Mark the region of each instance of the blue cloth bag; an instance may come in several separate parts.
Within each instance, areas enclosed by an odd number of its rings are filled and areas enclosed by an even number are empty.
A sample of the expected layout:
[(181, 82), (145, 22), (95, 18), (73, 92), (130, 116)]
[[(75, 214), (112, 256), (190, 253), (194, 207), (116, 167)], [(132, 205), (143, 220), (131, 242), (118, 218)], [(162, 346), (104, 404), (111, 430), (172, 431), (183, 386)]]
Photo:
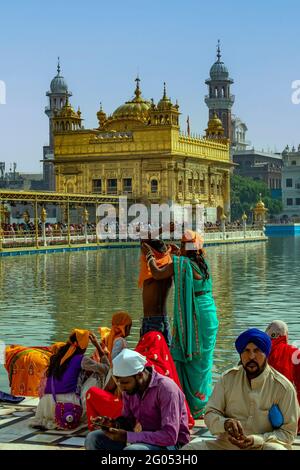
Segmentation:
[(274, 404), (273, 404), (269, 411), (268, 417), (273, 429), (277, 429), (281, 427), (284, 422), (284, 418), (282, 414), (278, 405)]

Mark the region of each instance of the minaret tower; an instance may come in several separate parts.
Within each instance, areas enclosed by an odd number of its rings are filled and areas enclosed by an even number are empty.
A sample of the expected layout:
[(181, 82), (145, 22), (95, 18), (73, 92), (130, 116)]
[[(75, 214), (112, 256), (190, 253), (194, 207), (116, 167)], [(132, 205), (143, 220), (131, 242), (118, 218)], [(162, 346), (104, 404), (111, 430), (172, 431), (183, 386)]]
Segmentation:
[(50, 91), (47, 91), (45, 95), (49, 97), (49, 105), (45, 107), (45, 113), (49, 119), (49, 145), (43, 147), (43, 173), (45, 190), (55, 190), (55, 183), (54, 166), (52, 162), (54, 159), (53, 126), (53, 118), (66, 104), (67, 99), (73, 94), (68, 91), (68, 87), (64, 78), (61, 74), (60, 60), (58, 56), (57, 72), (56, 76), (52, 80), (50, 84)]
[(224, 130), (224, 136), (229, 139), (231, 138), (231, 109), (234, 102), (234, 96), (230, 92), (230, 87), (233, 83), (233, 79), (229, 78), (229, 72), (223, 61), (221, 61), (220, 41), (218, 41), (217, 52), (217, 61), (212, 66), (210, 70), (210, 78), (205, 81), (208, 87), (209, 94), (205, 96), (205, 102), (209, 109), (209, 120), (213, 119), (215, 114), (221, 120)]

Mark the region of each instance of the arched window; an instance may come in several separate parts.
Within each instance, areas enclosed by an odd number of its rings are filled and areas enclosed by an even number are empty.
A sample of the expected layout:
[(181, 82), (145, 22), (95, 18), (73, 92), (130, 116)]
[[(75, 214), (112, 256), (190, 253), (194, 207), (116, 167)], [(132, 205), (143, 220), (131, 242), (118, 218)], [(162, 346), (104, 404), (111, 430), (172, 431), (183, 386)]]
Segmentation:
[(183, 190), (183, 182), (181, 178), (178, 183), (178, 190), (181, 194)]
[(73, 183), (69, 182), (67, 184), (67, 193), (73, 193), (74, 191), (74, 187)]
[(151, 193), (157, 193), (158, 191), (158, 181), (156, 179), (152, 179), (154, 180), (151, 180)]

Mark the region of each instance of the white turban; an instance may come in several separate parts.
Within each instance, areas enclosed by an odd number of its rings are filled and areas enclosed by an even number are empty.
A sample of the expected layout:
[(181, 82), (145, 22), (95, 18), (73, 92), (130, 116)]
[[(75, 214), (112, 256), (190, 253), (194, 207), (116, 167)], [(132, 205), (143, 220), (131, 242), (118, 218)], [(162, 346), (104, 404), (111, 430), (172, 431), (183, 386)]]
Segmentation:
[(112, 360), (113, 368), (113, 375), (117, 377), (129, 377), (135, 375), (144, 370), (147, 359), (139, 353), (129, 349), (125, 348)]

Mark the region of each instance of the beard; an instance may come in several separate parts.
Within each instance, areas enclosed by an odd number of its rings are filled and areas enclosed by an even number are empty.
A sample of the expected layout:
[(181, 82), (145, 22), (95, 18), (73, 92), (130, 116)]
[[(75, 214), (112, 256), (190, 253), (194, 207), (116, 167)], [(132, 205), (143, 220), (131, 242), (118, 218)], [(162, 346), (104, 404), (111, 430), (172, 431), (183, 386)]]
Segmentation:
[(247, 376), (249, 379), (253, 379), (257, 377), (263, 372), (265, 368), (267, 363), (267, 359), (266, 358), (264, 362), (261, 367), (256, 361), (252, 360), (247, 362), (245, 365), (243, 363), (243, 367), (246, 372)]
[(133, 389), (129, 391), (126, 391), (126, 394), (130, 395), (134, 395), (134, 394), (138, 393), (139, 389), (139, 388), (137, 381)]

